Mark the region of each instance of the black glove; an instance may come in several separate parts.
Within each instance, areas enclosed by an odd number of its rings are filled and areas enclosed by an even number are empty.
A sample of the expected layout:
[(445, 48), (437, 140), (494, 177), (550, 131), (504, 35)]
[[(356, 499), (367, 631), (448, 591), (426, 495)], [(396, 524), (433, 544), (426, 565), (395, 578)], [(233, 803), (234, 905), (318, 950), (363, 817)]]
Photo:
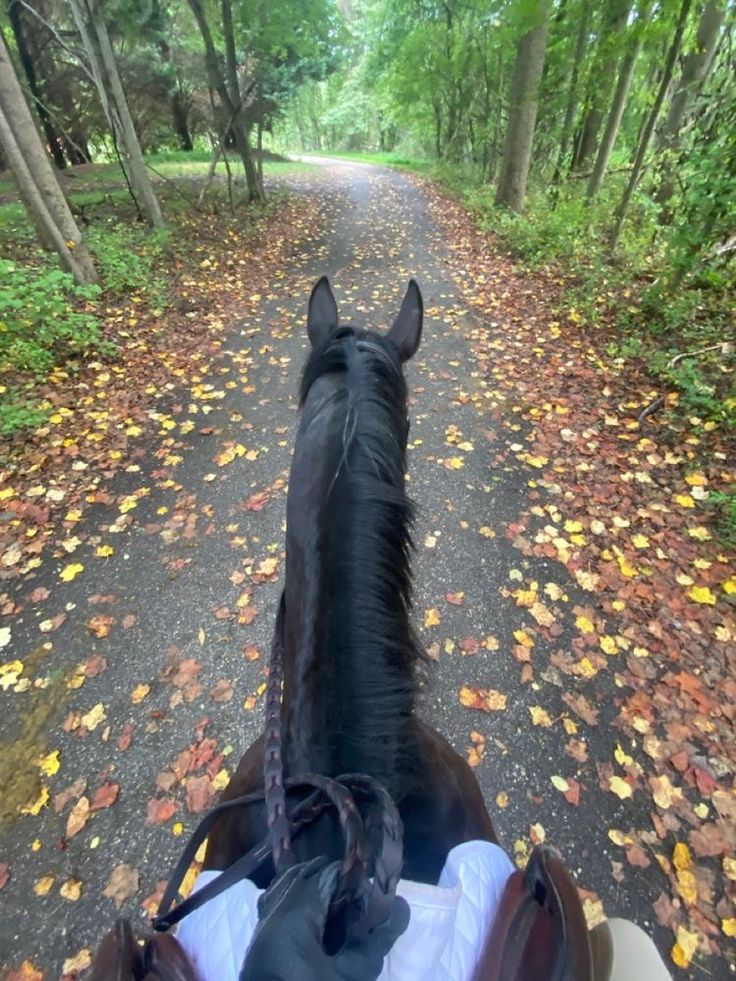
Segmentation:
[(332, 957), (324, 951), (322, 944), (325, 925), (339, 870), (339, 863), (326, 864), (324, 857), (292, 867), (275, 880), (259, 901), (259, 921), (240, 973), (240, 981), (375, 981), (381, 972), (384, 958), (396, 940), (407, 928), (410, 915), (409, 905), (401, 897), (395, 898), (389, 919), (363, 940), (350, 940)]

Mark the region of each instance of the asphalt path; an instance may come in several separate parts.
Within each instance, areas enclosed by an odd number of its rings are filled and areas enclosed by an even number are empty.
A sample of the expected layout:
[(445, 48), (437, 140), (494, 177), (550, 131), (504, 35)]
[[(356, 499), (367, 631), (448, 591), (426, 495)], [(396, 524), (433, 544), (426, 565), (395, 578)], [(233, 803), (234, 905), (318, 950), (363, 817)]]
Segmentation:
[[(64, 960), (96, 944), (118, 914), (108, 881), (121, 863), (133, 870), (120, 911), (144, 926), (142, 902), (166, 876), (197, 816), (185, 803), (186, 788), (156, 781), (203, 732), (225, 756), (215, 766), (230, 770), (261, 729), (264, 669), (283, 566), (285, 487), (296, 423), (296, 389), (307, 346), (304, 311), (315, 278), (329, 275), (344, 319), (386, 330), (412, 275), (421, 284), (427, 313), (422, 344), (407, 373), (411, 395), (410, 492), (419, 505), (415, 563), (417, 625), (436, 663), (419, 711), (465, 756), (471, 746), (482, 752), (476, 771), (502, 844), (521, 859), (535, 836), (553, 842), (588, 894), (590, 912), (629, 916), (651, 930), (651, 903), (661, 886), (652, 871), (628, 867), (622, 882), (612, 875), (609, 827), (621, 824), (625, 804), (591, 786), (575, 808), (549, 783), (552, 775), (576, 772), (564, 750), (564, 728), (542, 729), (530, 725), (529, 706), (543, 705), (553, 718), (563, 712), (563, 679), (553, 668), (522, 687), (518, 664), (508, 653), (523, 622), (508, 593), (522, 575), (573, 593), (577, 588), (560, 564), (522, 556), (503, 531), (528, 504), (529, 474), (513, 460), (494, 468), (503, 441), (524, 436), (509, 431), (476, 342), (481, 335), (503, 348), (503, 323), (485, 322), (472, 313), (458, 285), (462, 280), (421, 188), (399, 173), (359, 164), (331, 162), (298, 182), (297, 192), (321, 195), (322, 235), (275, 277), (257, 316), (234, 324), (219, 363), (203, 378), (196, 372), (161, 404), (163, 416), (177, 423), (110, 485), (111, 502), (91, 508), (74, 532), (85, 543), (75, 555), (86, 571), (66, 584), (58, 578), (69, 557), (50, 558), (12, 586), (26, 607), (13, 626), (13, 655), (51, 680), (44, 693), (0, 693), (0, 724), (4, 745), (33, 731), (33, 713), (42, 720), (44, 752), (59, 750), (60, 769), (45, 781), (52, 796), (84, 778), (88, 800), (106, 782), (121, 787), (113, 805), (96, 810), (76, 836), (66, 837), (72, 800), (59, 814), (51, 804), (16, 821), (0, 836), (0, 859), (11, 864), (12, 876), (1, 895), (0, 961), (16, 968), (27, 958), (49, 978), (59, 976)], [(597, 691), (601, 722), (589, 735), (590, 757), (610, 759), (615, 739), (605, 723), (613, 718), (614, 680), (610, 672)], [(457, 696), (463, 685), (497, 690), (506, 696), (505, 708), (491, 713), (473, 712)], [(57, 680), (98, 654), (106, 666), (73, 687)], [(148, 801), (170, 797), (179, 809), (168, 820), (146, 825)], [(113, 617), (106, 637), (88, 629), (94, 615)], [(60, 629), (46, 634), (40, 625), (63, 612), (67, 615)], [(50, 589), (46, 601), (29, 604), (27, 595), (38, 586)], [(115, 554), (102, 562), (94, 552), (105, 541), (114, 544)], [(134, 497), (136, 505), (120, 528), (121, 503)], [(427, 610), (437, 610), (440, 624), (424, 627)], [(666, 953), (672, 936), (656, 934)], [(130, 746), (118, 748), (133, 723)], [(37, 884), (54, 877), (45, 895)], [(72, 899), (59, 892), (72, 881)], [(88, 717), (101, 704), (104, 718)], [(460, 606), (446, 599), (462, 592)]]

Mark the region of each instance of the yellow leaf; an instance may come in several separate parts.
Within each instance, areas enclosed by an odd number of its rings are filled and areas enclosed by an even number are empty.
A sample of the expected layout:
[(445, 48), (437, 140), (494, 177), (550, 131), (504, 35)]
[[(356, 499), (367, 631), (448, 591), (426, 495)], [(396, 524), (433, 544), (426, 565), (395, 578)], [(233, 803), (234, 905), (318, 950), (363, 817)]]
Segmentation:
[(34, 892), (37, 896), (43, 896), (48, 894), (53, 886), (56, 877), (52, 874), (48, 874), (43, 876), (36, 881), (33, 888)]
[(736, 593), (736, 576), (733, 576), (722, 584), (723, 589), (727, 595), (732, 595)]
[(676, 495), (674, 499), (679, 504), (685, 508), (695, 508), (695, 502), (693, 498), (689, 495)]
[(599, 638), (599, 645), (604, 652), (609, 655), (613, 655), (617, 653), (617, 647), (614, 638), (608, 635), (604, 635)]
[(573, 520), (566, 520), (564, 524), (564, 530), (570, 533), (578, 533), (583, 531), (583, 526), (581, 522)]
[(711, 540), (711, 535), (707, 528), (703, 526), (697, 526), (692, 528), (688, 528), (687, 531), (688, 536), (702, 542)]
[(0, 501), (8, 500), (14, 496), (15, 492), (14, 488), (10, 487), (6, 487), (0, 490)]
[(150, 685), (146, 684), (138, 684), (131, 694), (131, 699), (134, 704), (138, 704), (150, 693)]
[(60, 893), (62, 897), (70, 901), (78, 901), (81, 896), (82, 890), (82, 885), (81, 881), (74, 879), (70, 879), (63, 883), (60, 889)]
[(731, 917), (726, 919), (721, 919), (721, 929), (724, 934), (729, 937), (736, 937), (736, 917)]
[(424, 626), (429, 627), (438, 626), (441, 621), (441, 617), (437, 608), (431, 608), (426, 610), (425, 609), (424, 622)]
[(568, 781), (564, 778), (558, 775), (551, 776), (551, 781), (553, 785), (556, 789), (562, 793), (566, 793), (569, 789), (569, 785)]
[(107, 717), (102, 703), (98, 703), (88, 712), (82, 716), (81, 721), (82, 724), (87, 730), (92, 731)]
[(495, 538), (495, 533), (491, 527), (484, 525), (479, 528), (479, 533), (484, 537), (490, 539)]
[(219, 792), (225, 789), (228, 785), (230, 781), (230, 775), (226, 768), (221, 768), (212, 780), (211, 785), (212, 789)]
[(175, 836), (179, 836), (183, 833), (184, 827), (182, 822), (175, 822), (172, 827), (172, 832)]
[(688, 592), (688, 596), (694, 601), (700, 604), (707, 605), (715, 605), (716, 601), (716, 597), (715, 596), (709, 587), (705, 587), (693, 586)]
[(678, 925), (676, 930), (677, 942), (673, 947), (671, 953), (672, 959), (677, 966), (684, 969), (688, 967), (698, 946), (698, 934), (687, 930), (684, 926)]
[(633, 535), (631, 540), (633, 544), (636, 548), (643, 549), (650, 547), (650, 541), (646, 535), (640, 534)]
[(673, 864), (678, 871), (683, 870), (692, 870), (693, 863), (688, 846), (683, 843), (679, 842), (674, 846), (673, 859)]
[(586, 634), (594, 632), (594, 625), (590, 619), (583, 615), (576, 616), (575, 625), (583, 634)]
[(590, 529), (593, 534), (597, 535), (601, 535), (606, 531), (606, 527), (604, 523), (597, 519), (593, 519), (590, 524)]
[(45, 756), (37, 760), (36, 764), (43, 773), (48, 776), (52, 776), (58, 772), (60, 766), (59, 753), (58, 749), (51, 752)]
[(453, 469), (458, 470), (464, 467), (464, 461), (461, 457), (454, 456), (444, 460), (444, 466), (448, 469)]
[(548, 728), (552, 726), (553, 721), (546, 710), (539, 706), (532, 706), (528, 708), (532, 718), (533, 725)]
[(528, 648), (532, 648), (534, 643), (533, 638), (528, 635), (525, 630), (519, 629), (514, 631), (513, 635), (518, 644)]
[(707, 482), (706, 477), (701, 473), (693, 473), (685, 476), (685, 481), (690, 487), (705, 486)]
[(34, 802), (27, 804), (20, 809), (22, 814), (38, 815), (43, 807), (48, 803), (49, 797), (48, 787), (43, 786), (38, 796)]
[(536, 468), (541, 468), (547, 465), (549, 461), (547, 457), (540, 455), (536, 456), (531, 454), (521, 454), (521, 460)]
[(257, 573), (263, 575), (273, 575), (277, 569), (279, 561), (277, 557), (269, 557), (259, 563), (256, 570)]
[(609, 839), (615, 844), (620, 847), (624, 847), (627, 842), (627, 838), (622, 831), (615, 829), (609, 829), (608, 834)]
[(71, 582), (77, 575), (83, 571), (84, 567), (83, 563), (70, 563), (59, 574), (60, 579), (65, 582)]
[(85, 970), (92, 965), (92, 957), (90, 948), (82, 948), (73, 956), (65, 959), (63, 965), (63, 975), (65, 976), (73, 973), (77, 973)]
[(624, 555), (618, 554), (617, 560), (621, 574), (627, 578), (632, 578), (636, 576), (638, 571), (628, 560)]
[(513, 593), (515, 600), (517, 606), (530, 607), (537, 601), (537, 592), (535, 587), (531, 589), (527, 590), (518, 589)]
[(619, 765), (624, 766), (630, 766), (633, 762), (633, 758), (624, 751), (620, 744), (617, 743), (614, 752), (614, 756)]
[(114, 553), (114, 547), (107, 545), (99, 545), (96, 549), (96, 555), (100, 557), (111, 557)]
[(6, 690), (14, 685), (18, 682), (19, 676), (23, 673), (24, 667), (23, 662), (16, 660), (0, 665), (0, 688)]
[(736, 857), (724, 857), (723, 862), (723, 868), (724, 874), (730, 881), (736, 881)]
[(613, 775), (610, 779), (609, 784), (609, 789), (621, 799), (626, 799), (632, 796), (633, 791), (631, 785), (626, 781), (617, 775)]
[(677, 891), (680, 896), (687, 905), (694, 905), (697, 901), (697, 884), (695, 874), (690, 870), (684, 869), (677, 872)]

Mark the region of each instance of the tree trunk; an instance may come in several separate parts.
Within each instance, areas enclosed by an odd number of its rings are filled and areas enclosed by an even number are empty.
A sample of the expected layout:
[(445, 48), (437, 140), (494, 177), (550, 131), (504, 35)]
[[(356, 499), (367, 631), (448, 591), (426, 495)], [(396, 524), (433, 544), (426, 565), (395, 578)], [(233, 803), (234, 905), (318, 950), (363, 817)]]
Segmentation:
[(145, 167), (144, 159), (122, 86), (104, 17), (98, 0), (70, 0), (75, 21), (91, 66), (102, 105), (124, 158), (130, 180), (138, 200), (153, 228), (162, 228), (164, 223), (157, 198)]
[(10, 0), (8, 7), (8, 15), (18, 51), (19, 56), (28, 84), (29, 89), (45, 135), (48, 146), (58, 169), (65, 169), (66, 163), (60, 137), (52, 120), (45, 101), (45, 94), (40, 86), (33, 58), (27, 41), (20, 3), (16, 0)]
[(577, 95), (580, 67), (583, 60), (588, 32), (590, 13), (590, 0), (585, 0), (580, 16), (580, 22), (576, 42), (572, 69), (570, 76), (566, 108), (563, 123), (558, 159), (552, 181), (556, 186), (560, 179), (563, 164), (568, 152), (577, 101)]
[(631, 0), (609, 0), (604, 7), (604, 18), (599, 45), (599, 52), (592, 65), (590, 80), (591, 93), (589, 106), (582, 122), (576, 143), (571, 167), (572, 171), (579, 171), (594, 152), (596, 147), (598, 135), (604, 116), (611, 81), (615, 75), (618, 55), (615, 51), (611, 51), (611, 38), (624, 29), (631, 9)]
[[(597, 195), (607, 168), (627, 102), (631, 83), (641, 47), (641, 33), (637, 30), (637, 36), (632, 41), (629, 49), (625, 54), (620, 64), (617, 85), (609, 111), (603, 135), (586, 191), (586, 197), (590, 201)], [(643, 22), (648, 16), (652, 0), (641, 0), (637, 21)]]
[(60, 187), (53, 167), (39, 137), (31, 114), (15, 74), (4, 39), (0, 35), (0, 144), (17, 183), (20, 194), (45, 246), (56, 251), (63, 266), (71, 272), (76, 282), (81, 284), (95, 282), (96, 274), (92, 260)]
[(496, 205), (503, 205), (520, 214), (523, 210), (530, 164), (537, 110), (538, 89), (543, 70), (548, 30), (548, 0), (536, 0), (534, 25), (522, 35), (517, 45), (516, 59), (511, 82), (509, 116), (501, 168), (495, 198)]
[(659, 137), (659, 148), (664, 154), (659, 187), (654, 199), (663, 207), (659, 219), (664, 223), (671, 217), (665, 206), (674, 192), (675, 184), (673, 173), (674, 158), (680, 144), (680, 134), (690, 112), (695, 96), (700, 89), (710, 69), (720, 31), (725, 15), (725, 8), (719, 0), (708, 0), (702, 12), (697, 31), (695, 47), (682, 61), (682, 73)]
[(616, 211), (616, 222), (610, 238), (611, 249), (615, 248), (632, 196), (641, 175), (645, 156), (647, 152), (665, 96), (671, 82), (677, 57), (679, 53), (688, 17), (692, 4), (692, 0), (683, 0), (674, 36), (668, 52), (659, 89), (641, 136), (634, 159), (630, 178), (621, 201)]
[[(237, 72), (235, 76), (233, 91), (237, 97), (234, 103), (223, 73), (201, 0), (187, 0), (198, 25), (205, 49), (205, 60), (210, 88), (217, 93), (220, 104), (221, 117), (218, 121), (218, 129), (222, 130), (228, 125), (232, 127), (237, 149), (243, 164), (249, 196), (253, 200), (261, 199), (262, 193), (253, 162), (247, 131), (243, 120), (237, 125), (233, 126), (236, 116), (242, 116), (242, 102), (237, 81)], [(234, 42), (231, 22), (229, 31), (224, 30), (227, 46), (232, 45), (232, 63), (234, 67)], [(229, 4), (223, 3), (222, 8), (223, 16), (227, 18), (229, 11)]]
[(193, 143), (189, 127), (189, 120), (187, 111), (182, 92), (177, 85), (171, 96), (171, 107), (174, 130), (178, 138), (180, 147), (184, 151), (193, 151)]

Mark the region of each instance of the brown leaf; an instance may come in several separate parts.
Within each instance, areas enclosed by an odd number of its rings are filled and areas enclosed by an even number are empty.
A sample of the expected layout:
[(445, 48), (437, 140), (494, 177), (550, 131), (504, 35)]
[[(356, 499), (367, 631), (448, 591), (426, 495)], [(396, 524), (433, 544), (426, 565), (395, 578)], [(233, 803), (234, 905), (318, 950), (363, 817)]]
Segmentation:
[(90, 808), (91, 811), (107, 808), (113, 804), (117, 798), (120, 788), (119, 784), (116, 783), (106, 782), (94, 793)]
[(216, 703), (227, 703), (233, 698), (234, 692), (234, 688), (232, 683), (226, 679), (219, 679), (210, 691), (210, 696)]
[(198, 813), (207, 809), (210, 805), (214, 796), (214, 791), (212, 790), (210, 778), (206, 776), (197, 777), (191, 776), (186, 780), (186, 801), (188, 810), (193, 813)]
[(74, 783), (54, 796), (54, 810), (58, 815), (70, 801), (79, 797), (85, 791), (87, 782), (85, 777), (79, 777)]
[(463, 686), (459, 692), (459, 699), (462, 704), (467, 707), (488, 712), (493, 711), (500, 711), (506, 708), (507, 696), (493, 689), (481, 689), (468, 686)]
[(126, 751), (131, 745), (134, 728), (134, 724), (128, 720), (124, 725), (117, 742), (118, 749), (121, 751)]
[(454, 605), (460, 606), (464, 604), (464, 593), (465, 592), (461, 591), (456, 593), (447, 593), (446, 598), (447, 602)]
[(95, 677), (107, 670), (107, 662), (105, 658), (100, 655), (95, 655), (88, 659), (84, 666), (84, 673), (86, 677), (91, 678)]
[(102, 894), (113, 901), (119, 910), (123, 903), (137, 892), (139, 887), (139, 871), (123, 863), (116, 866), (113, 870)]
[(176, 813), (179, 808), (178, 802), (171, 798), (165, 797), (149, 799), (147, 806), (147, 814), (146, 825), (149, 826), (166, 822)]
[(598, 710), (593, 708), (582, 694), (575, 695), (570, 692), (565, 692), (562, 696), (563, 700), (568, 704), (573, 711), (589, 725), (597, 725)]
[(0, 890), (3, 889), (9, 880), (10, 876), (10, 866), (6, 863), (0, 863)]
[(89, 799), (85, 796), (81, 796), (68, 815), (65, 835), (69, 839), (73, 837), (83, 829), (88, 821), (90, 813), (90, 804)]

